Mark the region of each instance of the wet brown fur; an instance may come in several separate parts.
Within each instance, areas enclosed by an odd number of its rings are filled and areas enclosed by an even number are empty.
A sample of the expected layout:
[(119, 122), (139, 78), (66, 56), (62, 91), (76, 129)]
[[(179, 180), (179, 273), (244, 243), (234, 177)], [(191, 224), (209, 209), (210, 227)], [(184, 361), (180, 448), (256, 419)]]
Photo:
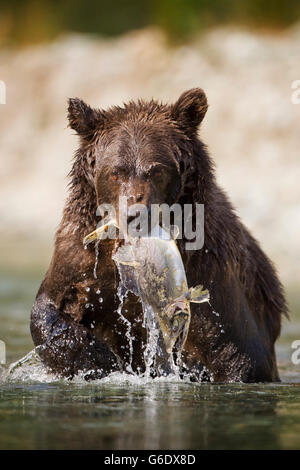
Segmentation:
[[(70, 192), (56, 237), (52, 262), (39, 291), (32, 313), (31, 329), (35, 345), (41, 345), (41, 356), (50, 369), (66, 376), (72, 376), (79, 371), (98, 370), (94, 375), (102, 377), (112, 370), (127, 369), (130, 359), (130, 349), (126, 333), (128, 326), (117, 312), (119, 301), (117, 293), (119, 277), (111, 255), (117, 244), (114, 240), (99, 244), (99, 257), (96, 280), (93, 273), (95, 262), (95, 246), (90, 246), (85, 251), (81, 240), (97, 225), (96, 207), (104, 198), (115, 202), (121, 190), (135, 202), (140, 201), (147, 205), (156, 202), (203, 203), (205, 208), (205, 246), (199, 251), (185, 251), (185, 239), (178, 241), (190, 286), (201, 284), (210, 291), (211, 304), (193, 304), (191, 325), (184, 353), (185, 369), (200, 381), (205, 366), (214, 381), (277, 381), (278, 377), (274, 348), (274, 343), (280, 333), (281, 316), (287, 312), (283, 289), (273, 266), (256, 241), (238, 218), (227, 197), (215, 181), (214, 166), (205, 146), (197, 137), (197, 130), (207, 110), (207, 102), (203, 90), (195, 89), (184, 93), (174, 105), (170, 106), (154, 102), (131, 102), (123, 107), (114, 107), (106, 111), (94, 110), (78, 99), (69, 100), (69, 123), (81, 138), (70, 175)], [(132, 366), (135, 371), (144, 371), (143, 350), (146, 339), (140, 302), (130, 293), (123, 305), (122, 313), (132, 324), (130, 334), (134, 336)], [(142, 176), (156, 164), (169, 168), (171, 176), (160, 184), (154, 185), (154, 178)], [(126, 185), (106, 184), (117, 167), (122, 181)], [(71, 337), (65, 331), (72, 330), (74, 345), (70, 348)], [(95, 348), (89, 346), (91, 337), (95, 344)]]

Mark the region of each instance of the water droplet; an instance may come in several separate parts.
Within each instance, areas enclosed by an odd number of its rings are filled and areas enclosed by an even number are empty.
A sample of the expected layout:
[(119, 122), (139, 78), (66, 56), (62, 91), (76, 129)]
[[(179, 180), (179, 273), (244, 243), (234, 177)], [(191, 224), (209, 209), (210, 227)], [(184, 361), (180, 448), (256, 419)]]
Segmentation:
[(97, 269), (98, 265), (99, 249), (99, 244), (100, 240), (97, 240), (95, 244), (95, 262), (93, 274), (95, 279), (97, 279)]

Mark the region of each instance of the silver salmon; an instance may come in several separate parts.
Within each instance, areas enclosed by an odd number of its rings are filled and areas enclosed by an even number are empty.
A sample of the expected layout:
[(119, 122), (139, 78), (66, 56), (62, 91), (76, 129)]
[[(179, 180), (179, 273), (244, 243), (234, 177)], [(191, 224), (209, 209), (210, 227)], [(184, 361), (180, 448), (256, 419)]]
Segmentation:
[[(120, 268), (121, 281), (126, 288), (141, 298), (142, 302), (152, 308), (162, 334), (166, 352), (169, 356), (174, 350), (180, 353), (187, 338), (191, 317), (190, 302), (201, 303), (209, 300), (209, 292), (200, 285), (189, 288), (184, 267), (181, 256), (175, 241), (162, 227), (156, 226), (147, 237), (128, 238), (112, 257)], [(116, 225), (115, 220), (98, 228), (84, 239), (84, 245), (96, 239), (100, 239), (110, 224)]]

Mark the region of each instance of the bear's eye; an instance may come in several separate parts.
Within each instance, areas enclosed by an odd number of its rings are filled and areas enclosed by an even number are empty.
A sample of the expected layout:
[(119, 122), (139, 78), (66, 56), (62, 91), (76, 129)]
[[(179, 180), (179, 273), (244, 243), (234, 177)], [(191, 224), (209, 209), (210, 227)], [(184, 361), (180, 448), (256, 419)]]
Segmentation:
[(151, 177), (160, 178), (163, 176), (163, 171), (162, 167), (155, 167), (151, 169)]
[(95, 165), (95, 159), (93, 159), (90, 164), (93, 169), (94, 169)]

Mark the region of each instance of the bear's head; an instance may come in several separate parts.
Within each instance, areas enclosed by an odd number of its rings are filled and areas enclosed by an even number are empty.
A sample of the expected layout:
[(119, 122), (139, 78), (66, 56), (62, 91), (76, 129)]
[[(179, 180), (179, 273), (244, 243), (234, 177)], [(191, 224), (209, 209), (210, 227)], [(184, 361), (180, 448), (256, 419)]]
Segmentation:
[(189, 166), (189, 156), (191, 156), (199, 125), (204, 117), (208, 106), (206, 96), (203, 90), (196, 88), (183, 93), (174, 105), (166, 105), (153, 101), (148, 102), (138, 101), (137, 103), (131, 102), (123, 107), (113, 107), (107, 110), (93, 109), (81, 100), (76, 98), (69, 100), (68, 117), (70, 126), (79, 135), (81, 144), (79, 152), (87, 181), (95, 190), (97, 204), (111, 204), (117, 209), (120, 196), (126, 197), (129, 208), (133, 204), (143, 204), (149, 211), (151, 204), (172, 204), (177, 202), (182, 192)]

